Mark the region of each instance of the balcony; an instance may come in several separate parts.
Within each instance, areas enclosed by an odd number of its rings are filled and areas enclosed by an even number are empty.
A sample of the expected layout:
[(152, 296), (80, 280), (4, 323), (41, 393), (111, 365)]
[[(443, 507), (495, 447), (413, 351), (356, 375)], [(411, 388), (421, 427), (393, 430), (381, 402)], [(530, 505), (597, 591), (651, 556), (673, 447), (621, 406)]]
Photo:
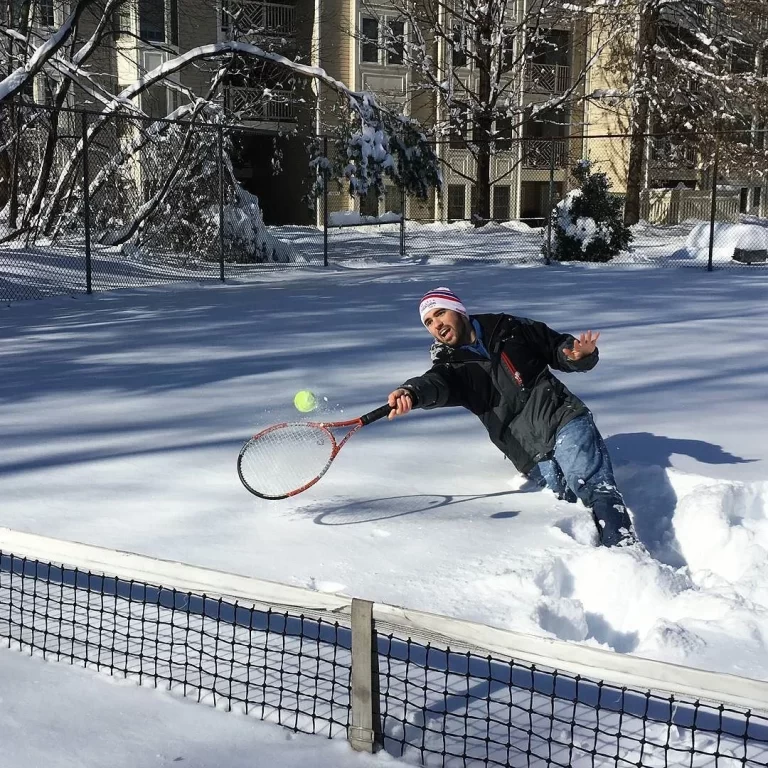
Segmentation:
[(526, 92), (552, 94), (565, 92), (570, 86), (570, 66), (555, 64), (540, 64), (528, 62), (525, 68), (524, 88)]
[(697, 161), (697, 152), (694, 147), (681, 143), (673, 143), (668, 137), (651, 137), (650, 160), (651, 165), (657, 168), (662, 167), (673, 169), (692, 169), (696, 167)]
[(537, 139), (523, 139), (522, 146), (522, 163), (524, 168), (547, 170), (551, 168), (559, 169), (566, 168), (568, 164), (568, 148), (566, 139), (556, 139), (539, 138)]
[(270, 90), (266, 93), (261, 89), (227, 87), (226, 92), (228, 108), (239, 115), (241, 119), (249, 121), (270, 122), (295, 122), (297, 118), (295, 96), (289, 91)]
[(221, 33), (226, 38), (257, 37), (293, 37), (296, 33), (296, 10), (294, 5), (265, 2), (257, 0), (224, 0), (221, 19)]

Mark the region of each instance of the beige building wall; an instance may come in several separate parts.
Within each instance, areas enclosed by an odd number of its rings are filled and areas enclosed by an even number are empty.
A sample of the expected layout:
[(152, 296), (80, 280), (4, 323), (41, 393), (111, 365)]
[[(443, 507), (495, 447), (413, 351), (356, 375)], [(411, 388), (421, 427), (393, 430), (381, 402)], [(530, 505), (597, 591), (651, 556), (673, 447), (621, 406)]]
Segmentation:
[(622, 93), (626, 91), (625, 76), (614, 68), (616, 58), (614, 46), (633, 47), (633, 40), (628, 38), (613, 40), (605, 39), (611, 32), (597, 27), (590, 36), (588, 55), (590, 60), (594, 60), (587, 74), (587, 93), (603, 92), (603, 99), (591, 99), (585, 106), (584, 114), (585, 120), (585, 155), (593, 164), (593, 171), (606, 173), (612, 185), (613, 191), (623, 193), (625, 190), (629, 152), (629, 139), (630, 117), (627, 103), (621, 99), (609, 96), (613, 93)]

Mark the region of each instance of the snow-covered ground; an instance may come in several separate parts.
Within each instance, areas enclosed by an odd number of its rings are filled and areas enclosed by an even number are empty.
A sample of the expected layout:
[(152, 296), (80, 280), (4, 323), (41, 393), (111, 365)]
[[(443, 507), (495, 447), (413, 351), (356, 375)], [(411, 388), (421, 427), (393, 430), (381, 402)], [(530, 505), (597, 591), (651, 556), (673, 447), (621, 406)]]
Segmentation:
[[(768, 503), (764, 339), (768, 330), (768, 276), (762, 271), (707, 272), (636, 269), (404, 266), (396, 271), (347, 270), (275, 275), (260, 282), (135, 290), (17, 304), (0, 310), (3, 379), (0, 383), (0, 471), (3, 525), (478, 620), (490, 624), (768, 680)], [(592, 374), (567, 376), (567, 383), (590, 404), (616, 461), (618, 474), (641, 537), (655, 557), (594, 549), (591, 518), (583, 507), (558, 502), (546, 492), (523, 492), (513, 467), (492, 447), (474, 416), (458, 410), (416, 414), (392, 423), (377, 423), (355, 437), (320, 484), (289, 501), (266, 502), (246, 494), (235, 474), (235, 457), (244, 438), (271, 422), (300, 417), (291, 404), (297, 389), (312, 388), (324, 400), (324, 418), (355, 416), (382, 403), (392, 387), (428, 367), (429, 335), (418, 325), (417, 299), (434, 284), (451, 285), (472, 310), (504, 309), (544, 320), (558, 330), (600, 329), (602, 361)]]
[[(765, 339), (768, 332), (768, 272), (758, 267), (716, 271), (472, 263), (417, 265), (385, 258), (372, 269), (335, 268), (275, 273), (224, 284), (176, 285), (18, 303), (0, 308), (0, 525), (481, 621), (492, 625), (768, 681), (768, 469)], [(534, 317), (564, 331), (601, 330), (601, 363), (591, 373), (563, 375), (568, 385), (591, 405), (617, 465), (617, 475), (649, 554), (598, 549), (588, 510), (521, 487), (520, 477), (489, 442), (476, 418), (459, 410), (443, 410), (372, 425), (355, 436), (320, 483), (291, 500), (270, 503), (247, 494), (237, 479), (234, 463), (243, 440), (266, 424), (301, 417), (291, 405), (295, 391), (309, 387), (320, 396), (323, 419), (354, 417), (383, 403), (391, 388), (428, 367), (429, 336), (417, 321), (419, 296), (436, 285), (452, 286), (472, 311), (504, 311)]]

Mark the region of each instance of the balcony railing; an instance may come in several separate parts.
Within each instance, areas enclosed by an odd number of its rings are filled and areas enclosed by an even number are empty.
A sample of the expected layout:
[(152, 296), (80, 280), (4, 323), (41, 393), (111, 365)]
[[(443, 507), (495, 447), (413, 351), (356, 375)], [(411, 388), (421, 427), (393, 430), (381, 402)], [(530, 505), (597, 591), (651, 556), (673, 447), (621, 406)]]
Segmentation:
[(671, 142), (669, 138), (665, 137), (654, 137), (651, 139), (650, 156), (651, 164), (655, 166), (663, 166), (673, 168), (695, 168), (697, 161), (697, 152), (695, 148), (689, 145)]
[(532, 93), (564, 93), (570, 86), (570, 67), (564, 65), (530, 63), (526, 63), (524, 87), (526, 91)]
[(567, 139), (523, 139), (522, 146), (522, 159), (524, 168), (535, 169), (561, 169), (567, 167), (568, 154)]
[(228, 107), (231, 111), (236, 112), (243, 120), (275, 122), (296, 122), (296, 104), (294, 96), (291, 92), (274, 90), (264, 93), (263, 89), (228, 87), (226, 90)]
[(250, 36), (254, 35), (284, 37), (290, 37), (296, 34), (296, 19), (295, 6), (284, 4), (265, 2), (257, 0), (225, 0), (222, 10), (221, 23), (222, 33), (228, 37)]

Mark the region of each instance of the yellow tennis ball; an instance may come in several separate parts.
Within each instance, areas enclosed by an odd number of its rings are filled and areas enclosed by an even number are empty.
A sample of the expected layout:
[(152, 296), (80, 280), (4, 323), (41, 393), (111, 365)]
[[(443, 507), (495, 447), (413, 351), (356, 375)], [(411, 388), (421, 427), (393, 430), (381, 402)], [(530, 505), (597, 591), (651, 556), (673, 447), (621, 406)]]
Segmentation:
[(311, 412), (317, 408), (317, 401), (315, 396), (310, 390), (302, 390), (297, 392), (294, 398), (294, 405), (296, 409), (303, 413)]

